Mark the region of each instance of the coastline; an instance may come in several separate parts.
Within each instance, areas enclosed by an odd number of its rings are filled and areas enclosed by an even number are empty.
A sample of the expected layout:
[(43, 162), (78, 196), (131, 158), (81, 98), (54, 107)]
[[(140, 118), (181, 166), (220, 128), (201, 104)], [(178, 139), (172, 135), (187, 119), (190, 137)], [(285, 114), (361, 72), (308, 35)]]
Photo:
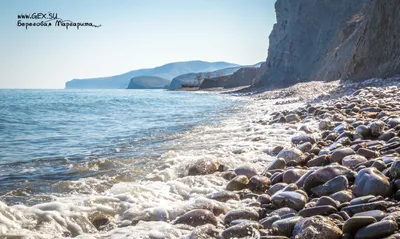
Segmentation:
[[(35, 238), (49, 238), (69, 236), (80, 238), (229, 238), (234, 236), (242, 238), (260, 238), (290, 238), (294, 225), (301, 227), (301, 222), (316, 215), (319, 220), (330, 226), (330, 230), (313, 221), (313, 226), (322, 227), (326, 238), (334, 238), (341, 232), (347, 219), (342, 211), (347, 213), (349, 202), (353, 197), (351, 191), (355, 180), (347, 179), (347, 186), (339, 196), (327, 195), (316, 197), (310, 189), (301, 189), (304, 185), (304, 175), (326, 165), (332, 157), (325, 154), (311, 156), (310, 151), (318, 147), (329, 154), (340, 145), (336, 142), (321, 138), (321, 134), (327, 135), (319, 128), (333, 110), (330, 129), (354, 117), (339, 117), (340, 114), (346, 115), (346, 103), (356, 97), (375, 103), (370, 93), (383, 91), (392, 96), (396, 89), (384, 88), (394, 84), (399, 91), (400, 79), (394, 80), (371, 80), (358, 83), (341, 85), (337, 82), (315, 82), (301, 83), (288, 88), (264, 92), (246, 97), (250, 99), (243, 109), (217, 125), (200, 126), (184, 135), (181, 142), (182, 150), (172, 150), (159, 160), (163, 163), (143, 180), (132, 182), (119, 182), (103, 193), (88, 195), (76, 195), (54, 198), (54, 201), (29, 207), (19, 205), (10, 206), (0, 203), (0, 213), (9, 215), (7, 223), (0, 227), (0, 234), (8, 236), (31, 236)], [(385, 207), (377, 206), (385, 215), (390, 216), (391, 202), (375, 195), (378, 206), (385, 203)], [(368, 159), (372, 162), (390, 172), (390, 160)], [(376, 114), (364, 114), (354, 111), (355, 114), (372, 121)], [(323, 207), (323, 212), (317, 211), (310, 214), (303, 212), (318, 207)], [(294, 150), (295, 154), (278, 152), (283, 148)], [(346, 175), (342, 166), (329, 166), (340, 168), (339, 176)], [(321, 107), (321, 113), (310, 112), (313, 107)], [(48, 218), (48, 224), (40, 224), (45, 214)], [(37, 228), (33, 232), (23, 225), (30, 225)], [(338, 98), (341, 102), (341, 108), (336, 108)], [(339, 142), (345, 146), (349, 143), (343, 139)], [(282, 169), (282, 159), (277, 159), (277, 154), (285, 161)], [(377, 91), (369, 86), (380, 86)], [(300, 154), (297, 146), (306, 152)], [(350, 96), (360, 90), (359, 95)], [(393, 115), (398, 115), (398, 111), (392, 111)], [(321, 155), (324, 160), (317, 162)], [(389, 226), (394, 224), (389, 219)], [(328, 182), (330, 178), (318, 185)], [(301, 146), (293, 145), (301, 142)], [(399, 100), (392, 97), (393, 101)], [(302, 205), (305, 209), (296, 205)]]

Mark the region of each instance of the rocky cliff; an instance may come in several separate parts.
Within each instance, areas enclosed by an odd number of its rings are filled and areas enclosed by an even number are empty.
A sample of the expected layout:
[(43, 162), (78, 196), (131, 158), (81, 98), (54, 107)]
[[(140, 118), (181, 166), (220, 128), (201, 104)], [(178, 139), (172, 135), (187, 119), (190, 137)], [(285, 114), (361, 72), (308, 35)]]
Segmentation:
[(399, 45), (400, 33), (400, 0), (357, 0), (353, 1), (345, 0), (277, 0), (275, 5), (277, 21), (270, 36), (270, 45), (266, 62), (261, 67), (253, 84), (257, 86), (263, 86), (278, 85), (283, 86), (301, 81), (320, 80), (331, 80), (344, 79), (359, 80), (376, 77), (385, 77), (400, 74), (400, 49)]
[(210, 88), (222, 87), (225, 88), (231, 88), (243, 86), (248, 86), (252, 84), (252, 82), (256, 76), (256, 73), (258, 68), (256, 67), (245, 67), (239, 69), (232, 74), (232, 75), (216, 77), (205, 79), (204, 80), (200, 86), (201, 89)]
[[(199, 73), (188, 73), (190, 74), (185, 74), (178, 76), (173, 79), (172, 80), (170, 86), (169, 84), (169, 89), (177, 89), (182, 87), (182, 85), (187, 84), (195, 84), (197, 83), (195, 79), (196, 77)], [(208, 72), (201, 72), (202, 78), (207, 78), (207, 74), (208, 75), (213, 78), (220, 74), (225, 75), (230, 75), (232, 74), (239, 69), (241, 68), (239, 67), (228, 67), (230, 68), (221, 69), (216, 71)]]
[(225, 76), (221, 76), (210, 78), (208, 78), (204, 79), (200, 86), (200, 89), (215, 88), (220, 87), (224, 87), (231, 76), (232, 75), (229, 75)]
[(170, 83), (170, 80), (165, 79), (160, 77), (152, 76), (139, 76), (131, 79), (127, 88), (128, 89), (163, 89), (167, 87)]
[(249, 67), (245, 68), (242, 68), (237, 71), (227, 80), (225, 85), (223, 86), (226, 88), (230, 88), (243, 86), (247, 86), (252, 84), (252, 82), (256, 76), (256, 73), (258, 68), (254, 67)]

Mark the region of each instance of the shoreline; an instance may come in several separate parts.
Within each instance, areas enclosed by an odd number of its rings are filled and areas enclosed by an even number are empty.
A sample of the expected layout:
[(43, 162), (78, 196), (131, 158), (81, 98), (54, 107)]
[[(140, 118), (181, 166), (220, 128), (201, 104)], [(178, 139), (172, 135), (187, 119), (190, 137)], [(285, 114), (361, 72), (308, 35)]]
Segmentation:
[[(344, 226), (353, 213), (351, 204), (371, 207), (381, 210), (381, 214), (390, 219), (384, 226), (394, 227), (398, 217), (392, 199), (388, 200), (376, 195), (367, 199), (360, 197), (353, 199), (352, 188), (357, 178), (355, 169), (337, 165), (326, 166), (332, 158), (332, 153), (340, 144), (347, 148), (356, 145), (348, 132), (355, 132), (349, 122), (347, 131), (343, 126), (336, 134), (333, 129), (343, 122), (353, 120), (359, 115), (372, 122), (377, 114), (362, 113), (361, 103), (355, 101), (353, 108), (347, 108), (355, 96), (367, 100), (372, 104), (376, 101), (383, 101), (379, 104), (390, 104), (391, 101), (372, 98), (386, 92), (398, 106), (398, 97), (392, 95), (400, 90), (400, 80), (381, 80), (342, 85), (337, 82), (313, 82), (303, 83), (287, 88), (251, 95), (249, 102), (243, 109), (216, 126), (197, 127), (182, 139), (185, 150), (169, 152), (160, 159), (164, 164), (146, 176), (146, 180), (134, 182), (119, 182), (104, 193), (91, 195), (72, 195), (67, 198), (58, 198), (53, 202), (41, 204), (32, 207), (8, 206), (0, 202), (0, 214), (22, 215), (40, 221), (44, 212), (51, 212), (50, 227), (43, 227), (31, 221), (36, 227), (34, 238), (50, 238), (70, 235), (79, 238), (178, 238), (247, 238), (288, 238), (296, 233), (302, 238), (308, 238), (309, 233), (303, 225), (310, 225), (326, 238), (340, 238)], [(374, 181), (376, 175), (381, 175), (374, 169), (369, 169), (373, 165), (390, 175), (390, 160), (368, 159), (358, 170), (372, 170), (372, 176), (364, 176)], [(32, 231), (15, 227), (0, 227), (0, 235), (29, 235)], [(316, 182), (309, 182), (304, 178), (318, 171), (318, 167), (328, 168), (329, 178), (323, 178)], [(9, 220), (23, 228), (25, 221), (19, 216), (11, 216)], [(395, 85), (396, 89), (379, 88), (375, 90), (367, 87), (380, 84)], [(326, 193), (332, 187), (346, 191), (333, 196)], [(369, 145), (360, 140), (361, 148), (379, 150), (375, 144)], [(397, 107), (389, 107), (384, 110), (398, 116), (400, 111), (392, 111)], [(56, 215), (72, 224), (61, 224)], [(50, 228), (59, 228), (52, 234), (48, 234)], [(331, 133), (322, 131), (320, 127), (330, 129)], [(303, 189), (306, 182), (313, 187)], [(381, 181), (387, 184), (383, 177), (377, 177)], [(340, 108), (335, 100), (341, 100)], [(353, 98), (348, 95), (358, 92)], [(352, 110), (357, 104), (360, 109)], [(388, 183), (394, 187), (398, 184)], [(334, 161), (343, 164), (339, 159)], [(335, 182), (328, 181), (335, 178)]]

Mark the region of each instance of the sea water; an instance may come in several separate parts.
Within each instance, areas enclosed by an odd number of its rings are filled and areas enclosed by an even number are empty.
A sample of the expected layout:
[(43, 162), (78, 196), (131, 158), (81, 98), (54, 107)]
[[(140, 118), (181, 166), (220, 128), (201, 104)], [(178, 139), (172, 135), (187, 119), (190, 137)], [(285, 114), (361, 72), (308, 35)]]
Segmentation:
[[(206, 198), (207, 194), (223, 190), (227, 181), (217, 174), (188, 176), (188, 168), (200, 160), (218, 161), (224, 168), (233, 169), (242, 164), (251, 164), (260, 173), (273, 158), (267, 151), (277, 145), (286, 146), (297, 129), (283, 125), (269, 125), (262, 123), (270, 117), (270, 112), (300, 106), (295, 104), (285, 105), (275, 105), (273, 100), (256, 101), (248, 97), (239, 97), (223, 94), (183, 92), (155, 90), (0, 90), (0, 236), (19, 238), (59, 238), (66, 237), (87, 238), (131, 238), (135, 239), (162, 238), (200, 238), (192, 233), (203, 233), (181, 225), (173, 225), (173, 220), (191, 209), (208, 207), (223, 213), (218, 216), (222, 220), (224, 213), (231, 209), (247, 207), (246, 200), (238, 201), (219, 202)], [(92, 223), (95, 216), (110, 218), (107, 227), (99, 230)]]
[[(121, 167), (137, 167), (151, 167), (152, 161), (157, 161), (160, 156), (171, 149), (171, 140), (198, 125), (216, 123), (225, 117), (229, 111), (234, 110), (233, 106), (239, 105), (243, 102), (234, 97), (218, 94), (179, 92), (160, 90), (0, 90), (0, 196), (19, 188), (20, 199), (23, 199), (23, 192), (37, 193), (55, 191), (51, 186), (55, 183), (66, 180), (76, 180), (83, 177), (117, 174)], [(83, 169), (91, 164), (98, 167), (96, 163), (102, 160), (115, 160), (109, 165), (103, 165), (97, 170)], [(143, 176), (139, 171), (131, 176), (137, 179)], [(17, 201), (18, 197), (7, 199)]]

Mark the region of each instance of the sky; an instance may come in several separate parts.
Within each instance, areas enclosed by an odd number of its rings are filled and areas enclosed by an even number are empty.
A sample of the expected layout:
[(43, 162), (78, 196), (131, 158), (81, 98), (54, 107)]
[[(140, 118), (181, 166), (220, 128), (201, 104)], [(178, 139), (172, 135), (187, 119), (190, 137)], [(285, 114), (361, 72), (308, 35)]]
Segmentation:
[[(0, 88), (19, 88), (56, 89), (65, 87), (65, 82), (74, 79), (98, 77), (115, 75), (142, 68), (151, 68), (173, 62), (195, 60), (212, 61), (223, 61), (245, 65), (255, 64), (266, 59), (267, 55), (269, 35), (275, 22), (274, 0), (94, 0), (0, 0)], [(56, 26), (55, 20), (47, 22), (53, 26), (22, 26), (22, 23), (42, 22), (49, 19), (17, 19), (18, 14), (31, 14), (34, 13), (47, 13), (46, 18), (51, 13), (56, 13), (58, 18), (78, 23), (91, 23), (100, 27), (81, 26), (78, 30), (76, 26)]]

